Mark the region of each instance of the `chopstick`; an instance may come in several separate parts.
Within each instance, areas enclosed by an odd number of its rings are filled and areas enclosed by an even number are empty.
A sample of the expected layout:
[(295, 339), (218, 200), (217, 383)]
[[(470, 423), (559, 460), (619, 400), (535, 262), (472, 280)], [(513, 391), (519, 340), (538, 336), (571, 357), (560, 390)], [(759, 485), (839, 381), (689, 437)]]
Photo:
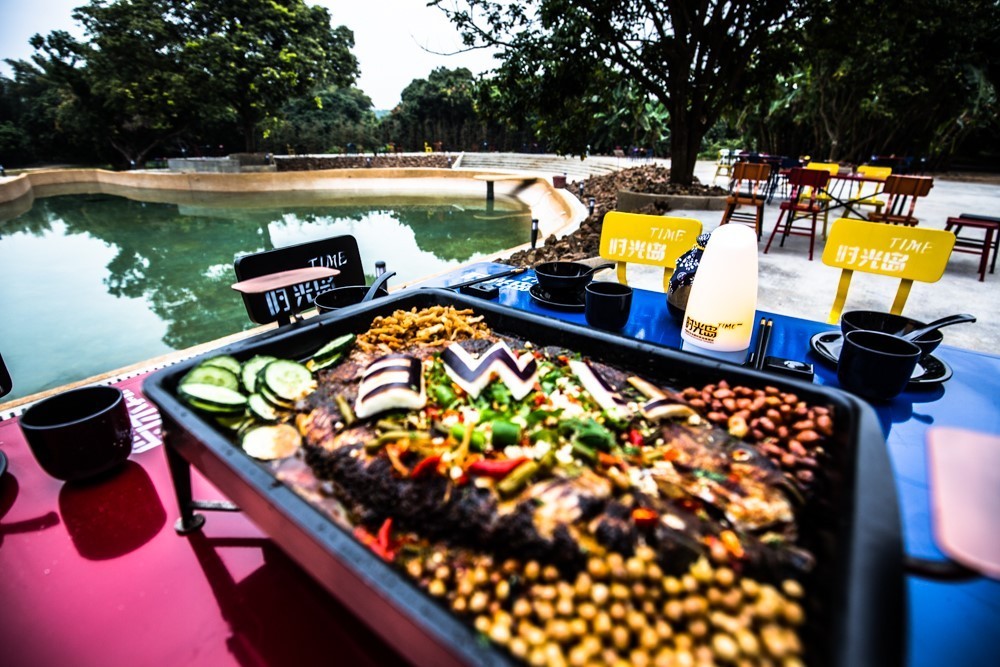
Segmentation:
[(764, 361), (773, 325), (773, 320), (766, 318), (761, 318), (758, 329), (757, 345), (746, 365), (758, 370), (763, 368)]
[(527, 267), (522, 267), (495, 274), (472, 279), (461, 283), (445, 286), (445, 289), (451, 290), (455, 290), (459, 289), (483, 282), (519, 274), (527, 270)]

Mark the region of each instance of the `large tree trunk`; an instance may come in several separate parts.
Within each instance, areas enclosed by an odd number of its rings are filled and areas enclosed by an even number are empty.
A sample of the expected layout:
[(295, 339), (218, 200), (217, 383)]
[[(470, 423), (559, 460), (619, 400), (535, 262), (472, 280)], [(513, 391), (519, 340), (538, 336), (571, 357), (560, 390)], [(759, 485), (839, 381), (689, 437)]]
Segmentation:
[(704, 133), (701, 125), (690, 117), (689, 113), (675, 109), (671, 116), (670, 158), (671, 162), (670, 182), (679, 185), (691, 185), (694, 178), (694, 169), (696, 164), (698, 153)]

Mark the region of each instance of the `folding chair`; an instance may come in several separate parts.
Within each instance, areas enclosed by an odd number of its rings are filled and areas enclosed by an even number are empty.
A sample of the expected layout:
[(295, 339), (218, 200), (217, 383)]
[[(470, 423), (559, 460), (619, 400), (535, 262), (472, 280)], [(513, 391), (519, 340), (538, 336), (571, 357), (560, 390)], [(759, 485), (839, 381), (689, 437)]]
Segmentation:
[(823, 264), (842, 269), (838, 288), (828, 320), (831, 325), (838, 322), (843, 311), (854, 270), (901, 279), (900, 284), (889, 312), (900, 316), (914, 280), (931, 283), (938, 281), (943, 275), (955, 243), (955, 234), (944, 230), (910, 227), (898, 227), (849, 218), (839, 218), (833, 223), (822, 257)]
[(620, 283), (627, 284), (626, 268), (628, 264), (660, 266), (664, 268), (663, 289), (666, 293), (677, 260), (683, 253), (691, 249), (702, 230), (702, 223), (697, 219), (610, 211), (603, 218), (599, 253), (601, 258), (616, 262), (616, 276)]
[(859, 176), (870, 179), (878, 179), (869, 181), (861, 180), (857, 181), (857, 187), (852, 194), (851, 198), (855, 206), (874, 208), (875, 214), (880, 214), (886, 203), (884, 199), (879, 197), (880, 193), (879, 188), (892, 173), (891, 167), (885, 167), (869, 165), (859, 165), (856, 170)]
[[(823, 228), (822, 233), (825, 239), (827, 234), (828, 224), (829, 206), (832, 198), (828, 191), (825, 189), (818, 193), (818, 200), (823, 208)], [(839, 174), (840, 166), (838, 163), (830, 163), (809, 161), (804, 168), (809, 169), (825, 171), (829, 174), (831, 179), (835, 176)]]
[[(759, 241), (762, 234), (763, 210), (767, 197), (767, 192), (771, 168), (770, 164), (741, 161), (736, 163), (733, 170), (733, 186), (726, 202), (726, 207), (720, 225), (735, 221), (753, 225)], [(755, 210), (754, 214), (745, 213), (738, 210), (743, 206), (752, 206)]]
[[(790, 197), (779, 204), (780, 212), (774, 228), (764, 249), (764, 254), (768, 253), (770, 246), (784, 219), (784, 224), (779, 245), (783, 247), (787, 236), (806, 236), (810, 239), (809, 248), (809, 261), (813, 259), (818, 216), (825, 211), (825, 207), (819, 200), (819, 196), (829, 181), (830, 175), (824, 170), (793, 168), (788, 175), (788, 181), (791, 187)], [(806, 220), (810, 221), (808, 226), (793, 224), (795, 220)]]
[(868, 217), (869, 221), (911, 226), (916, 226), (920, 222), (914, 215), (914, 210), (918, 198), (928, 195), (933, 185), (933, 177), (891, 175), (886, 178), (884, 193), (887, 198), (884, 210), (871, 212)]
[[(257, 324), (265, 324), (277, 321), (281, 325), (290, 323), (298, 313), (311, 307), (315, 295), (334, 287), (366, 284), (357, 240), (349, 234), (241, 256), (234, 261), (234, 269), (239, 282), (233, 288), (240, 291), (250, 319)], [(284, 273), (290, 279), (266, 282), (264, 291), (239, 289), (239, 285), (251, 280)], [(297, 280), (292, 272), (305, 270), (301, 275), (306, 276), (311, 268), (330, 268), (335, 276)]]

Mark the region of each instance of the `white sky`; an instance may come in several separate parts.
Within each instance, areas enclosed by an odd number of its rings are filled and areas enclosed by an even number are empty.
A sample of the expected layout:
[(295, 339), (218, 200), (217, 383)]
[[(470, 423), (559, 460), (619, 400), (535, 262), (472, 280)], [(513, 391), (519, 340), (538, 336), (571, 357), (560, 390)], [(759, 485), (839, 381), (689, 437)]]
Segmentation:
[[(335, 26), (344, 25), (353, 30), (355, 37), (354, 53), (358, 60), (361, 72), (357, 85), (371, 98), (376, 109), (390, 109), (398, 103), (401, 91), (414, 79), (426, 78), (435, 67), (466, 67), (477, 75), (495, 66), (490, 54), (482, 50), (443, 57), (429, 52), (452, 53), (462, 48), (458, 32), (439, 9), (426, 6), (426, 0), (306, 0), (307, 4), (317, 4), (328, 8)], [(88, 4), (87, 0), (0, 0), (0, 74), (11, 76), (11, 70), (2, 59), (27, 59), (34, 53), (27, 40), (36, 33), (45, 35), (54, 30), (66, 30), (78, 38), (83, 34), (71, 16), (73, 8)]]

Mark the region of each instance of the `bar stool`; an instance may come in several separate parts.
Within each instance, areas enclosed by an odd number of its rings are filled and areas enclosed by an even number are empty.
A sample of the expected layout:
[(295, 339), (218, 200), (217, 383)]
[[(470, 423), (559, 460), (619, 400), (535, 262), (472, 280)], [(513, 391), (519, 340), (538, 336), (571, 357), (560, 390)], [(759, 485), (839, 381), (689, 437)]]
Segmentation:
[[(979, 270), (979, 282), (984, 281), (988, 260), (990, 265), (990, 274), (994, 273), (997, 255), (1000, 248), (1000, 218), (964, 213), (957, 217), (948, 217), (945, 230), (954, 233), (956, 238), (954, 251), (964, 253), (980, 255)], [(984, 234), (982, 238), (964, 236), (960, 236), (963, 227), (983, 230)], [(992, 249), (992, 262), (988, 259)]]
[[(742, 161), (734, 165), (733, 176), (733, 186), (726, 201), (727, 205), (719, 226), (735, 221), (753, 225), (759, 241), (762, 234), (763, 212), (767, 197), (767, 186), (771, 171), (771, 165), (764, 163), (753, 163)], [(743, 206), (753, 206), (755, 210), (754, 214), (746, 213), (737, 210)]]

